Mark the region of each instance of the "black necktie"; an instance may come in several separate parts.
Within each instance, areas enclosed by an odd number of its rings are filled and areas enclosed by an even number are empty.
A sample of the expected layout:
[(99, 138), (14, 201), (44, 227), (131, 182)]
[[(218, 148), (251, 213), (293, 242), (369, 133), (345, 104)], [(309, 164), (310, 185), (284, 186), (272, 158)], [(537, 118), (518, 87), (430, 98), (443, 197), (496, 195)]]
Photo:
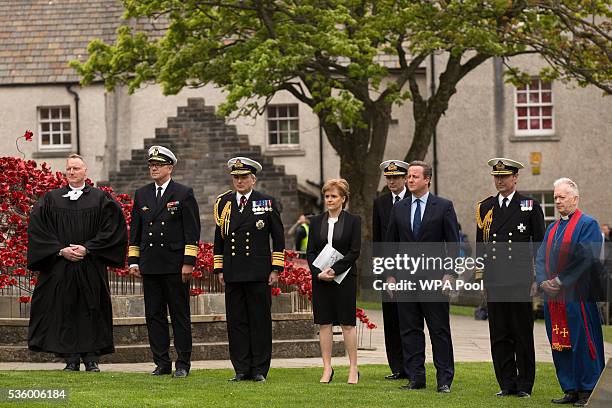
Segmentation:
[(501, 208), (501, 214), (503, 214), (505, 213), (507, 208), (508, 199), (506, 196), (504, 199), (503, 197)]
[(161, 200), (162, 194), (162, 189), (164, 189), (160, 186), (158, 186), (157, 189), (156, 200), (157, 204), (159, 204)]
[(241, 196), (240, 200), (239, 211), (241, 214), (244, 209), (246, 205), (247, 201), (247, 200), (246, 196)]
[(394, 204), (397, 203), (400, 199), (400, 197), (399, 196), (395, 196), (394, 201), (393, 205)]

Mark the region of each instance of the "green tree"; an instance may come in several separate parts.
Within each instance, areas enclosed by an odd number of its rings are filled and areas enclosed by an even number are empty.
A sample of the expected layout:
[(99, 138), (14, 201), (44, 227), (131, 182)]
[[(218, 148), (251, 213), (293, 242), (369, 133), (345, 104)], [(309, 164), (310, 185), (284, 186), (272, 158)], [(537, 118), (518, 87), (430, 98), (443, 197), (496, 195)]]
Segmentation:
[[(147, 82), (159, 83), (166, 94), (175, 94), (185, 87), (197, 87), (211, 83), (227, 90), (227, 100), (220, 108), (221, 114), (252, 115), (261, 113), (272, 96), (279, 91), (287, 91), (316, 112), (330, 143), (340, 156), (340, 174), (351, 183), (352, 209), (363, 217), (366, 241), (370, 238), (371, 211), (380, 176), (378, 164), (382, 162), (393, 105), (411, 101), (415, 126), (411, 146), (406, 155), (407, 161), (425, 158), (435, 128), (458, 84), (466, 75), (489, 59), (496, 57), (505, 60), (511, 81), (527, 81), (528, 75), (510, 66), (510, 58), (522, 54), (540, 54), (550, 65), (539, 74), (549, 79), (574, 80), (580, 85), (594, 84), (607, 93), (612, 93), (612, 75), (610, 31), (611, 0), (563, 0), (520, 1), (504, 0), (298, 0), (122, 0), (130, 23), (120, 28), (116, 43), (111, 45), (95, 39), (89, 46), (89, 58), (85, 63), (72, 62), (86, 84), (101, 78), (108, 89), (126, 84), (132, 92)], [(433, 94), (419, 86), (420, 69), (434, 53), (448, 57), (440, 70), (437, 88)], [(157, 30), (137, 30), (138, 22), (157, 20)], [(381, 55), (394, 56), (394, 66), (392, 70), (382, 62)]]

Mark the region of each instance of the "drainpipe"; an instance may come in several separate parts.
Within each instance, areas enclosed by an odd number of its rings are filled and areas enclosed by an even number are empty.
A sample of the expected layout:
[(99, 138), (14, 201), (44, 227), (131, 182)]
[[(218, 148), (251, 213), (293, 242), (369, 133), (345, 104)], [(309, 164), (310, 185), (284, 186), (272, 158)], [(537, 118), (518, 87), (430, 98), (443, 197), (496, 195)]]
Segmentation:
[[(319, 190), (320, 190), (324, 183), (324, 166), (323, 143), (323, 128), (319, 118), (319, 165), (320, 173)], [(324, 209), (323, 208), (323, 201), (321, 198), (320, 210)]]
[[(432, 136), (433, 152), (433, 162), (432, 166), (433, 170), (434, 194), (438, 196), (438, 180), (437, 163), (438, 165), (437, 156), (437, 131), (434, 127)], [(433, 52), (430, 56), (430, 87), (431, 96), (432, 98), (436, 91), (435, 74), (435, 58)]]
[(72, 86), (75, 84), (66, 85), (66, 90), (74, 97), (76, 122), (76, 153), (80, 155), (80, 131), (79, 110), (79, 103), (80, 99), (78, 93), (72, 90)]

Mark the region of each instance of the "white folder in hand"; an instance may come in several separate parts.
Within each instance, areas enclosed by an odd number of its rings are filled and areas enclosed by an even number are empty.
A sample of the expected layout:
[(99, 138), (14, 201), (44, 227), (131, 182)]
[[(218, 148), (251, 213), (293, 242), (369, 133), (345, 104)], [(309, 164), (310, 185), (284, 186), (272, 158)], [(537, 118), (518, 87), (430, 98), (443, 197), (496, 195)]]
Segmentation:
[[(345, 257), (328, 243), (314, 261), (313, 265), (322, 271), (327, 268), (331, 267), (333, 265), (339, 260), (343, 259)], [(351, 268), (349, 268), (344, 272), (334, 277), (334, 281), (339, 284), (342, 282)]]

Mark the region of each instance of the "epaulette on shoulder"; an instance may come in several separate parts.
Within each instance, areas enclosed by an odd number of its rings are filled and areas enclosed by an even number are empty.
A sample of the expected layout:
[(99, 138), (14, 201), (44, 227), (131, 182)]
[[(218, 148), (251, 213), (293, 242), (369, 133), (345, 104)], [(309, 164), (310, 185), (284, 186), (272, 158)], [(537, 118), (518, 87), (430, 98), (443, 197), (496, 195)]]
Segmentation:
[(227, 195), (233, 191), (229, 190), (217, 196), (213, 209), (213, 212), (215, 223), (217, 226), (221, 227), (222, 235), (223, 237), (224, 226), (229, 226), (228, 218), (231, 212), (231, 200), (228, 198), (221, 204), (225, 196), (230, 197)]
[(483, 218), (481, 215), (481, 206), (484, 202), (493, 198), (493, 196), (490, 196), (476, 203), (475, 214), (476, 222), (478, 229), (483, 230), (483, 238), (485, 242), (488, 242), (488, 238), (493, 217), (493, 207), (483, 209), (485, 213)]
[(232, 190), (228, 190), (224, 192), (223, 193), (218, 195), (217, 198), (217, 199), (222, 197), (226, 195), (227, 194), (232, 192)]

